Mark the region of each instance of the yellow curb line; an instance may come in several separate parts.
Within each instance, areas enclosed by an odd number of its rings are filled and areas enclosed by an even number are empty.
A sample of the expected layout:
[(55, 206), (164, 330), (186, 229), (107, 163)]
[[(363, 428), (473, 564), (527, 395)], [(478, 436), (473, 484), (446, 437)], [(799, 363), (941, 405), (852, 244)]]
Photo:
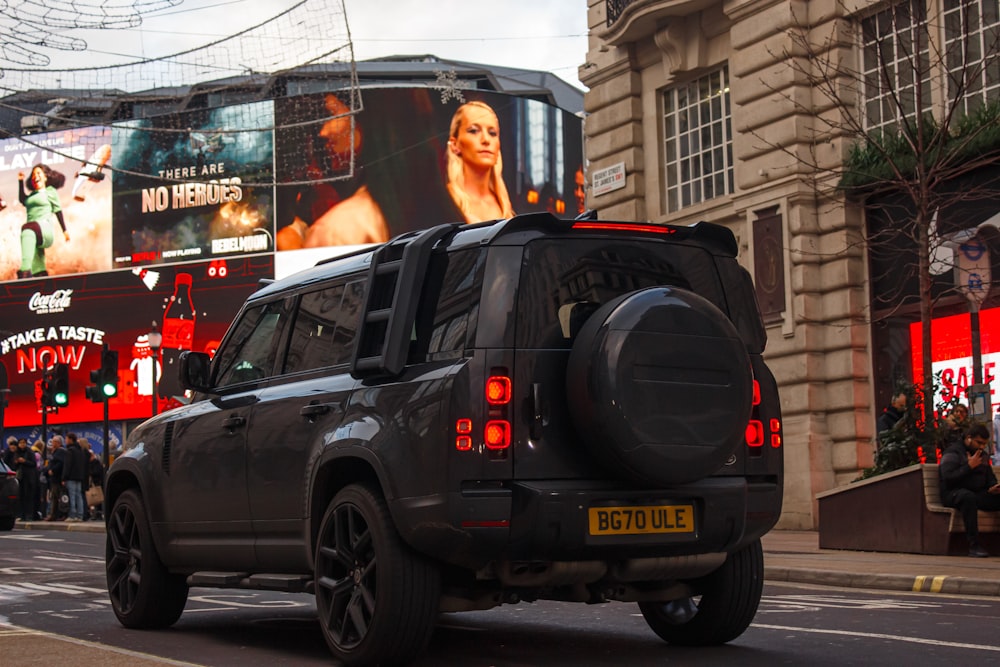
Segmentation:
[(942, 591), (945, 581), (950, 577), (947, 575), (939, 575), (931, 578), (929, 589), (925, 591), (924, 588), (924, 584), (929, 577), (925, 575), (915, 576), (912, 588), (912, 592), (924, 592), (939, 593)]

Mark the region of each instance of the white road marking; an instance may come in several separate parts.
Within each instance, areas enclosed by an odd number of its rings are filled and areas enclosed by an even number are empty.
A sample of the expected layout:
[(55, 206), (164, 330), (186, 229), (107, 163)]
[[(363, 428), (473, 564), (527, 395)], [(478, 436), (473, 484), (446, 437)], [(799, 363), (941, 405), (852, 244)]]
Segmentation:
[(1000, 646), (943, 641), (917, 637), (908, 637), (895, 635), (816, 628), (796, 627), (753, 623), (751, 627), (763, 629), (855, 637), (861, 638), (880, 639), (902, 642), (951, 648), (961, 648), (995, 652), (1000, 652)]

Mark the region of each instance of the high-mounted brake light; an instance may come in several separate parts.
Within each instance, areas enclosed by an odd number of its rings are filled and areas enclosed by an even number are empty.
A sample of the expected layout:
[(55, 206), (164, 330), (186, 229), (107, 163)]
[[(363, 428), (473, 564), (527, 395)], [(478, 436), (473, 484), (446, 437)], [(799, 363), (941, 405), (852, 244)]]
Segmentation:
[(664, 234), (672, 234), (676, 233), (676, 229), (660, 225), (651, 225), (601, 222), (578, 221), (573, 224), (572, 229), (608, 231), (621, 231), (646, 232)]
[(510, 378), (505, 376), (490, 376), (487, 381), (486, 386), (486, 396), (487, 402), (491, 405), (505, 405), (511, 401), (511, 390), (512, 386)]

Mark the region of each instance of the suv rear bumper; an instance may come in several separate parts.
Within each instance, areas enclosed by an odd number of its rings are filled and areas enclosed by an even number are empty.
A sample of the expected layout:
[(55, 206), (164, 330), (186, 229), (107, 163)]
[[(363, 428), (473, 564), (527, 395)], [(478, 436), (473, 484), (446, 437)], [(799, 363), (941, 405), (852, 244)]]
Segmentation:
[[(511, 487), (494, 486), (488, 491), (481, 490), (450, 493), (445, 496), (399, 499), (392, 505), (405, 540), (420, 551), (436, 559), (468, 567), (479, 567), (493, 560), (603, 560), (735, 551), (770, 528), (778, 516), (761, 517), (752, 508), (771, 507), (775, 496), (780, 497), (779, 484), (757, 481), (750, 485), (743, 477), (715, 477), (665, 490), (625, 488), (618, 483), (589, 480), (554, 481), (544, 480), (515, 482)], [(590, 535), (589, 508), (626, 508), (636, 506), (691, 506), (695, 524), (688, 531), (653, 534)]]

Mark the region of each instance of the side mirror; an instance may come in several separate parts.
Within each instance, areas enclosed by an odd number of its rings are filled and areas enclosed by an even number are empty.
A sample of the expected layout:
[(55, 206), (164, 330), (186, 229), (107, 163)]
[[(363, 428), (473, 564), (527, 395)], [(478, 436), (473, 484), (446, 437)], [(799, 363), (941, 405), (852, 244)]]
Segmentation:
[(184, 388), (199, 392), (211, 392), (211, 358), (207, 353), (186, 351), (179, 356), (179, 376), (180, 383)]

